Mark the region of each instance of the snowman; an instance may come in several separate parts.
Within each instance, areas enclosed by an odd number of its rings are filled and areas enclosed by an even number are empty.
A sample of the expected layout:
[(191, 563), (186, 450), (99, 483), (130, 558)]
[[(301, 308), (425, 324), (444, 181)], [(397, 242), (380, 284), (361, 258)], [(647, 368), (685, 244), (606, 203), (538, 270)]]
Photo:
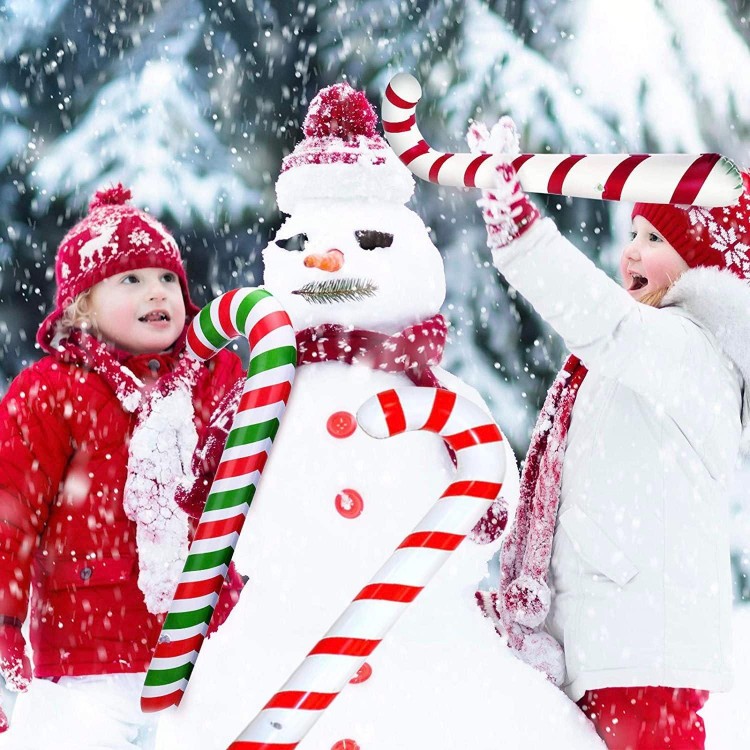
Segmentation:
[[(356, 423), (355, 412), (368, 397), (391, 388), (430, 386), (450, 389), (483, 405), (476, 391), (439, 367), (447, 326), (439, 311), (446, 292), (442, 259), (421, 219), (405, 205), (413, 193), (413, 178), (376, 131), (377, 117), (363, 94), (342, 83), (323, 90), (312, 101), (304, 126), (305, 138), (285, 160), (276, 186), (279, 208), (289, 216), (263, 254), (266, 286), (288, 311), (297, 334), (300, 361), (288, 406), (234, 555), (238, 569), (250, 578), (230, 619), (203, 647), (180, 707), (167, 710), (160, 722), (158, 749), (223, 750), (240, 734), (451, 482), (456, 466), (439, 436), (417, 431), (380, 441), (368, 437)], [(571, 720), (579, 710), (541, 676), (512, 657), (475, 602), (475, 591), (498, 544), (504, 500), (514, 503), (519, 489), (515, 461), (509, 448), (503, 496), (416, 600), (300, 744), (313, 750), (443, 750), (511, 747), (513, 736), (533, 747), (541, 694), (549, 722), (559, 722), (561, 747), (594, 748), (584, 722)]]

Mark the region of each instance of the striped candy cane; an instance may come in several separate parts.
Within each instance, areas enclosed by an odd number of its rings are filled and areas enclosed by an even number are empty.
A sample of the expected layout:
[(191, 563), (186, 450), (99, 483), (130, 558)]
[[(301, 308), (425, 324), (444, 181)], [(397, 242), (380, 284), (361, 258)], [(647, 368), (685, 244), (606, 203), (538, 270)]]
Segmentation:
[[(719, 153), (697, 154), (520, 154), (511, 160), (524, 191), (588, 198), (637, 202), (690, 204), (711, 207), (736, 204), (742, 192), (742, 181), (738, 166)], [(403, 163), (418, 177), (441, 185), (486, 188), (495, 188), (495, 167), (502, 155), (436, 152), (426, 143), (417, 125), (415, 111), (422, 94), (420, 83), (408, 73), (399, 73), (388, 83), (382, 105), (382, 119), (386, 138)]]
[(166, 617), (145, 682), (140, 706), (144, 712), (157, 711), (180, 702), (208, 628), (239, 535), (290, 395), (297, 359), (295, 336), (289, 317), (270, 293), (262, 289), (242, 288), (225, 293), (206, 306), (192, 322), (187, 334), (187, 351), (190, 356), (205, 361), (235, 337), (246, 336), (251, 347), (247, 378), (231, 429), (172, 603)]
[(425, 430), (438, 433), (457, 454), (458, 474), (435, 504), (317, 644), (281, 689), (271, 699), (231, 746), (230, 750), (290, 750), (299, 744), (313, 725), (379, 644), (385, 635), (484, 514), (500, 492), (505, 471), (505, 452), (500, 431), (488, 415), (475, 404), (446, 390), (430, 388), (404, 388), (380, 393), (368, 400), (358, 411), (357, 418), (361, 427), (372, 436), (382, 438), (413, 430)]

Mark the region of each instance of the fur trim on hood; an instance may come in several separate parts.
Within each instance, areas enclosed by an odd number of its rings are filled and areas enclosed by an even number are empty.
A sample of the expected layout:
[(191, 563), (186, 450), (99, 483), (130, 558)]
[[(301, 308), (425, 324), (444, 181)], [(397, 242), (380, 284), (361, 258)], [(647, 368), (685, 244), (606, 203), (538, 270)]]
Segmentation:
[(740, 372), (744, 382), (743, 399), (741, 452), (750, 457), (750, 285), (729, 271), (708, 267), (696, 267), (685, 272), (674, 284), (665, 296), (661, 306), (678, 306), (700, 325), (713, 335), (724, 354), (729, 357)]

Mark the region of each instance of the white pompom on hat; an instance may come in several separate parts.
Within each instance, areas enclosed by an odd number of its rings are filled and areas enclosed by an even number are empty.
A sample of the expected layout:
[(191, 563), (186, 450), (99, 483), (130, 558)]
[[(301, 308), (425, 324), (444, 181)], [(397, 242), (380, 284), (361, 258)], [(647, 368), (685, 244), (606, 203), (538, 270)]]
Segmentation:
[(403, 205), (411, 198), (414, 188), (414, 178), (377, 131), (377, 115), (363, 92), (354, 90), (348, 83), (343, 82), (322, 89), (312, 101), (303, 125), (305, 136), (290, 155), (283, 160), (281, 173), (276, 184), (277, 201), (280, 210), (291, 215), (301, 200), (376, 200), (392, 202)]

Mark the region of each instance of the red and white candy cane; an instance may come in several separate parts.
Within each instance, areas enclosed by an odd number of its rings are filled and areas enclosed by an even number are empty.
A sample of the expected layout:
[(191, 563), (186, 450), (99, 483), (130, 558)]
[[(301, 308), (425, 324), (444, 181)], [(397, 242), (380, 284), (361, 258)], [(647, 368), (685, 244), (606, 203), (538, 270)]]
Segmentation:
[(246, 383), (206, 503), (193, 539), (179, 583), (165, 620), (145, 681), (140, 706), (144, 712), (156, 711), (180, 703), (206, 633), (241, 530), (270, 451), (290, 394), (297, 360), (295, 333), (288, 315), (272, 295), (263, 289), (241, 288), (226, 293), (209, 303), (192, 322), (187, 334), (187, 353), (195, 358), (205, 361), (234, 338), (245, 335), (251, 348)]
[[(710, 207), (736, 204), (742, 192), (742, 181), (739, 168), (720, 153), (693, 154), (525, 154), (509, 157), (524, 190), (530, 192), (619, 201), (688, 204)], [(495, 167), (502, 155), (462, 153), (443, 153), (433, 150), (423, 138), (416, 121), (416, 106), (422, 95), (420, 83), (408, 73), (399, 73), (388, 83), (382, 104), (382, 120), (386, 138), (402, 162), (418, 177), (441, 185), (490, 189), (495, 187)]]
[(280, 690), (276, 693), (231, 746), (230, 750), (290, 750), (298, 745), (318, 719), (378, 645), (390, 629), (488, 509), (500, 492), (505, 472), (505, 451), (501, 432), (489, 415), (474, 403), (447, 390), (412, 387), (381, 392), (364, 403), (357, 413), (358, 424), (371, 436), (383, 438), (414, 430), (423, 430), (438, 433), (457, 455), (457, 474), (434, 505), (316, 645)]

